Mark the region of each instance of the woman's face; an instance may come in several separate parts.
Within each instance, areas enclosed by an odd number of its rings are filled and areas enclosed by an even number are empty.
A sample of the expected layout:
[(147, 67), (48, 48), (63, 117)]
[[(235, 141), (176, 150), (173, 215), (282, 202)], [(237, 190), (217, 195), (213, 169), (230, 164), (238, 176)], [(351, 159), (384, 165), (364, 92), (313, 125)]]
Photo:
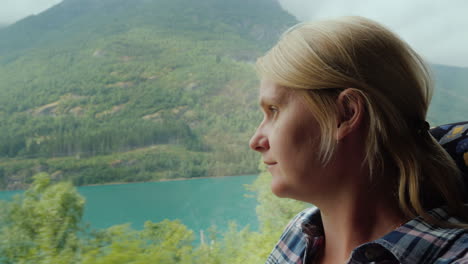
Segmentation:
[(264, 117), (250, 141), (250, 148), (261, 153), (264, 161), (273, 177), (271, 189), (273, 193), (280, 197), (287, 197), (299, 200), (306, 200), (312, 191), (321, 186), (320, 182), (324, 179), (325, 170), (319, 160), (319, 152), (318, 148), (320, 133), (319, 125), (313, 116), (303, 97), (298, 93), (286, 88), (281, 87), (273, 82), (266, 80), (262, 80), (260, 90), (260, 104)]

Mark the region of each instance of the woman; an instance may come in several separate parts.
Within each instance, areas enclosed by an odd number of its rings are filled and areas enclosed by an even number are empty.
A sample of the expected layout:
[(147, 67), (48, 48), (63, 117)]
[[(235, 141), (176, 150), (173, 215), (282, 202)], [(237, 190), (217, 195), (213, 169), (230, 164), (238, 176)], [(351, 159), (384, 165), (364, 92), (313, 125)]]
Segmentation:
[(307, 209), (295, 217), (288, 226), (266, 263), (453, 263), (468, 263), (468, 251), (467, 216), (463, 203), (458, 169), (452, 160), (428, 132), (430, 126), (425, 120), (432, 92), (432, 85), (425, 63), (410, 47), (390, 31), (373, 21), (359, 17), (346, 17), (338, 19), (297, 25), (285, 33), (277, 44), (257, 62), (257, 70), (261, 77), (260, 104), (265, 117), (250, 141), (251, 148), (261, 153), (272, 177), (271, 189), (275, 195), (307, 202), (316, 205), (318, 209)]

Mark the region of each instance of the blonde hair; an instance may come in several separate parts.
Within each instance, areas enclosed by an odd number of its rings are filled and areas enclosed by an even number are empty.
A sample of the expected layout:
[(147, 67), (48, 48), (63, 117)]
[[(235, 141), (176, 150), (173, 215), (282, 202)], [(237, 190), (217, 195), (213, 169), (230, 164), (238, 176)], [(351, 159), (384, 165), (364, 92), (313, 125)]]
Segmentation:
[(320, 126), (321, 132), (320, 152), (322, 161), (325, 165), (332, 157), (337, 144), (333, 138), (337, 125), (337, 117), (336, 99), (340, 92), (347, 88), (354, 89), (362, 98), (366, 109), (367, 132), (365, 158), (372, 176), (377, 170), (383, 175), (384, 171), (395, 170), (398, 176), (395, 187), (401, 210), (409, 217), (421, 216), (428, 221), (435, 224), (462, 227), (466, 228), (468, 225), (442, 223), (429, 215), (426, 210), (446, 204), (450, 213), (467, 220), (464, 210), (459, 181), (460, 173), (454, 162), (450, 157), (427, 131), (418, 129), (418, 124), (424, 124), (433, 89), (429, 70), (420, 56), (407, 44), (386, 28), (371, 20), (360, 17), (344, 17), (338, 19), (299, 24), (284, 33), (278, 43), (263, 57), (257, 60), (257, 71), (261, 77), (271, 80), (284, 87), (290, 88), (304, 94)]

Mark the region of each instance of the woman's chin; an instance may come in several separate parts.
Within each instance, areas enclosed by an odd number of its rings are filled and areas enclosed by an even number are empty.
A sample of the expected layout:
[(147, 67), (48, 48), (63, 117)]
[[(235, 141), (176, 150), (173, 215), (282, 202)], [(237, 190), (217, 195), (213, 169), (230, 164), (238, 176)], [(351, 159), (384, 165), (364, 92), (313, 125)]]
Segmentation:
[(281, 198), (285, 198), (288, 197), (287, 192), (287, 188), (286, 186), (280, 179), (273, 177), (273, 179), (271, 183), (271, 190), (274, 195)]

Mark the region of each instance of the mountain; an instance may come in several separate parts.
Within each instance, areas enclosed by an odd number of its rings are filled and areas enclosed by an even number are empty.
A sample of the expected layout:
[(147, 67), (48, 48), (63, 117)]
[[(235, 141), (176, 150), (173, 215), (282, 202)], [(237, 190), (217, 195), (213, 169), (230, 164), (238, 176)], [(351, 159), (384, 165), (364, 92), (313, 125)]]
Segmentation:
[(238, 1), (220, 0), (204, 0), (200, 1), (176, 0), (137, 0), (133, 1), (119, 0), (66, 0), (37, 16), (30, 16), (0, 32), (0, 38), (5, 40), (0, 43), (0, 54), (22, 51), (29, 48), (46, 47), (50, 45), (62, 47), (66, 45), (74, 45), (76, 41), (82, 42), (86, 39), (101, 38), (127, 32), (132, 29), (142, 27), (155, 27), (164, 32), (191, 33), (201, 34), (194, 39), (213, 38), (218, 38), (229, 35), (235, 35), (247, 40), (254, 40), (256, 46), (266, 47), (273, 42), (286, 26), (294, 23), (294, 18), (282, 11), (275, 0), (242, 0)]
[(428, 121), (435, 125), (464, 121), (468, 120), (467, 112), (468, 110), (468, 68), (464, 67), (457, 67), (442, 65), (432, 65), (436, 90), (435, 91), (428, 115)]
[[(258, 81), (253, 69), (254, 60), (272, 46), (284, 30), (297, 22), (291, 15), (283, 11), (276, 0), (66, 0), (38, 15), (31, 16), (0, 30), (0, 180), (0, 189), (26, 188), (35, 172), (49, 172), (55, 180), (70, 180), (77, 185), (156, 180), (193, 177), (249, 174), (257, 172), (258, 156), (247, 148), (248, 141), (261, 117), (256, 104)], [(467, 69), (435, 65), (438, 88), (429, 117), (433, 125), (465, 119)]]
[(0, 129), (0, 187), (4, 189), (24, 188), (30, 181), (32, 175), (40, 171), (50, 172), (56, 180), (69, 179), (78, 185), (116, 182), (143, 181), (187, 177), (233, 175), (257, 173), (258, 157), (247, 148), (248, 140), (260, 118), (256, 104), (257, 81), (252, 64), (278, 37), (283, 30), (296, 22), (293, 17), (283, 11), (275, 0), (244, 0), (236, 1), (210, 0), (134, 0), (67, 0), (38, 15), (28, 17), (0, 31)]

